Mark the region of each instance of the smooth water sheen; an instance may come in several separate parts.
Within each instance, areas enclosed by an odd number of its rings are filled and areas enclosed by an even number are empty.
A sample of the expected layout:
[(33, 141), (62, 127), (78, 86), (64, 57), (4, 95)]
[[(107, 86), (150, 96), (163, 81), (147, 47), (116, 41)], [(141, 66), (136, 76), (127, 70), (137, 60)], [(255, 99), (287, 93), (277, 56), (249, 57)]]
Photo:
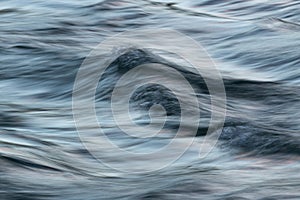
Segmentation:
[[(0, 2), (0, 158), (0, 199), (31, 199), (87, 199), (91, 200), (106, 199), (289, 199), (300, 199), (300, 86), (300, 2), (289, 0), (239, 0), (227, 1), (219, 0), (187, 1), (149, 0), (137, 1), (129, 0), (113, 1), (88, 0), (76, 1), (6, 0)], [(226, 120), (218, 144), (208, 156), (203, 159), (198, 158), (199, 148), (207, 129), (207, 122), (210, 118), (210, 107), (209, 94), (201, 77), (189, 72), (185, 66), (174, 60), (165, 58), (157, 52), (153, 52), (131, 47), (109, 66), (108, 72), (97, 89), (96, 102), (98, 120), (102, 122), (106, 135), (119, 146), (134, 152), (143, 152), (154, 151), (170, 142), (174, 136), (179, 125), (180, 109), (178, 102), (171, 92), (158, 85), (151, 85), (139, 88), (133, 95), (130, 101), (132, 113), (138, 117), (136, 123), (142, 126), (149, 123), (148, 109), (157, 103), (163, 106), (168, 116), (165, 126), (165, 135), (152, 138), (131, 138), (122, 133), (113, 121), (111, 114), (107, 109), (111, 92), (119, 77), (133, 67), (149, 62), (165, 64), (181, 72), (197, 91), (197, 96), (201, 102), (201, 119), (195, 142), (178, 161), (156, 172), (133, 174), (116, 171), (98, 162), (85, 148), (77, 134), (72, 112), (72, 90), (77, 71), (85, 58), (93, 48), (106, 38), (118, 33), (138, 28), (172, 28), (192, 38), (203, 45), (215, 62), (223, 77), (227, 98)], [(101, 154), (106, 159), (126, 169), (138, 167), (144, 169), (150, 168), (169, 155), (162, 155), (152, 160), (141, 160), (127, 159), (108, 149)], [(176, 139), (179, 148), (170, 153), (175, 153), (189, 141), (190, 135)], [(95, 130), (87, 121), (86, 130)], [(131, 85), (140, 78), (136, 77), (127, 86)], [(183, 94), (188, 100), (190, 94)]]

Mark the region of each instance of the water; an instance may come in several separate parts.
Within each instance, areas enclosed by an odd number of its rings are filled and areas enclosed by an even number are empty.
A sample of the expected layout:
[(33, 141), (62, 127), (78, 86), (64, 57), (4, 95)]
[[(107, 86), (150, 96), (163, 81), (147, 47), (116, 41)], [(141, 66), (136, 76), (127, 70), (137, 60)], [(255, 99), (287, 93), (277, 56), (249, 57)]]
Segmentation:
[[(0, 109), (0, 199), (300, 199), (299, 163), (300, 147), (300, 103), (299, 99), (300, 67), (300, 3), (296, 1), (284, 0), (213, 1), (209, 0), (199, 2), (189, 1), (148, 0), (144, 1), (101, 1), (97, 0), (71, 1), (46, 1), (33, 0), (23, 1), (12, 0), (0, 2), (0, 86), (1, 90)], [(96, 103), (98, 120), (104, 123), (105, 134), (120, 147), (135, 152), (143, 152), (154, 151), (171, 141), (179, 124), (180, 108), (176, 99), (169, 91), (156, 85), (142, 88), (137, 91), (131, 100), (132, 111), (141, 119), (136, 122), (143, 126), (149, 123), (148, 109), (155, 104), (162, 104), (169, 117), (163, 134), (149, 140), (144, 138), (133, 139), (121, 133), (111, 118), (111, 114), (107, 109), (111, 90), (118, 78), (132, 67), (150, 61), (170, 65), (172, 69), (178, 70), (197, 88), (198, 96), (201, 101), (201, 123), (194, 143), (178, 161), (158, 171), (133, 174), (112, 169), (98, 162), (86, 149), (79, 139), (73, 118), (72, 107), (72, 92), (75, 78), (79, 68), (86, 57), (97, 44), (112, 35), (137, 28), (170, 28), (181, 32), (202, 44), (215, 62), (222, 75), (225, 86), (227, 99), (226, 121), (217, 145), (209, 155), (199, 160), (198, 153), (208, 126), (206, 122), (211, 118), (209, 94), (201, 77), (190, 73), (187, 67), (173, 59), (165, 59), (161, 53), (131, 48), (110, 66), (111, 70), (97, 89)], [(104, 160), (111, 162), (124, 169), (150, 169), (172, 154), (182, 150), (192, 137), (188, 135), (175, 139), (177, 147), (167, 153), (149, 160), (145, 159), (128, 159), (109, 149), (100, 152)], [(90, 126), (88, 116), (85, 130), (97, 131), (96, 127)], [(134, 81), (142, 81), (137, 76)], [(191, 97), (183, 93), (187, 100)], [(97, 149), (97, 144), (90, 143)], [(188, 109), (193, 110), (193, 104)], [(134, 127), (128, 126), (134, 132)], [(119, 102), (120, 109), (123, 102)], [(163, 119), (157, 118), (159, 123)]]

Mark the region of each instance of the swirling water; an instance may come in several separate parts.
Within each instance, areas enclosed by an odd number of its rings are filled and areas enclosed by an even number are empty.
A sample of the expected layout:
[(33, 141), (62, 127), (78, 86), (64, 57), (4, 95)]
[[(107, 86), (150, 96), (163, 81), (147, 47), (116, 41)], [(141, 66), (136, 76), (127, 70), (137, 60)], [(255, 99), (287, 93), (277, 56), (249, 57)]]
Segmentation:
[[(0, 2), (0, 86), (1, 90), (0, 109), (0, 199), (300, 199), (300, 165), (299, 161), (300, 149), (300, 96), (299, 92), (300, 76), (300, 2), (290, 0), (204, 1), (180, 1), (156, 0), (134, 1), (130, 0), (113, 1), (88, 0), (78, 1), (48, 1), (33, 0), (23, 1), (12, 0)], [(204, 124), (199, 130), (195, 142), (179, 161), (159, 171), (139, 174), (119, 172), (104, 166), (91, 156), (79, 139), (75, 126), (72, 111), (72, 91), (76, 74), (84, 59), (95, 46), (106, 38), (118, 33), (138, 28), (169, 28), (180, 31), (202, 44), (214, 60), (223, 77), (227, 99), (226, 121), (217, 145), (205, 159), (197, 158), (199, 145), (207, 128)], [(168, 91), (156, 85), (139, 89), (130, 101), (135, 110), (147, 110), (154, 104), (161, 104), (171, 118), (167, 136), (158, 137), (150, 141), (142, 139), (134, 140), (119, 134), (120, 130), (110, 120), (109, 113), (105, 110), (110, 92), (117, 78), (128, 69), (148, 61), (159, 63), (167, 63), (184, 74), (193, 85), (200, 88), (199, 95), (203, 101), (201, 118), (205, 121), (210, 118), (208, 94), (200, 77), (187, 72), (186, 68), (173, 60), (165, 60), (158, 53), (129, 48), (124, 55), (120, 56), (111, 66), (111, 70), (104, 82), (106, 87), (97, 89), (98, 117), (107, 119), (105, 129), (110, 138), (121, 146), (136, 151), (153, 150), (169, 141), (177, 128), (180, 109), (176, 100)], [(139, 166), (145, 168), (160, 162), (166, 155), (150, 160), (129, 160), (108, 151), (103, 153), (105, 157), (127, 168)], [(189, 136), (177, 138), (178, 148), (188, 140)]]

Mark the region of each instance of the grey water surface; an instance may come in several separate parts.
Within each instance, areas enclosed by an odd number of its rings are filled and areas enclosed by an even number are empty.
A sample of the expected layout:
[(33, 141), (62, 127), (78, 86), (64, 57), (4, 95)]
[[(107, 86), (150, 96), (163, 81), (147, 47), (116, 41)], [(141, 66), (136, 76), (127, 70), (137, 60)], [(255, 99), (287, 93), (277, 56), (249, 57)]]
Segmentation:
[[(75, 200), (122, 199), (272, 199), (300, 199), (300, 13), (300, 2), (296, 0), (234, 0), (230, 1), (218, 0), (205, 0), (201, 1), (187, 0), (143, 0), (139, 1), (127, 0), (84, 0), (80, 1), (2, 0), (0, 6), (0, 199), (6, 200), (65, 199)], [(149, 124), (148, 111), (152, 105), (159, 104), (163, 106), (168, 116), (165, 126), (166, 136), (160, 136), (149, 139), (128, 137), (115, 125), (108, 109), (111, 93), (117, 80), (130, 69), (138, 65), (151, 62), (166, 64), (182, 73), (195, 89), (201, 102), (201, 122), (194, 143), (178, 161), (158, 171), (133, 174), (114, 170), (102, 164), (90, 154), (81, 141), (77, 133), (72, 112), (72, 91), (76, 74), (81, 64), (91, 51), (102, 41), (109, 37), (127, 30), (139, 29), (149, 28), (153, 29), (168, 28), (176, 30), (192, 38), (204, 47), (215, 62), (223, 77), (227, 99), (226, 119), (218, 143), (211, 153), (203, 159), (198, 159), (199, 147), (206, 133), (211, 114), (210, 109), (209, 93), (201, 76), (191, 73), (186, 67), (175, 60), (163, 58), (159, 53), (131, 47), (110, 65), (106, 75), (97, 89), (96, 97), (97, 117), (102, 123), (108, 137), (122, 148), (138, 152), (152, 151), (165, 145), (172, 140), (179, 125), (180, 109), (178, 101), (170, 91), (158, 85), (151, 85), (140, 88), (134, 93), (130, 101), (131, 110), (141, 117), (137, 119), (137, 124), (141, 126)], [(166, 155), (150, 160), (128, 159), (108, 150), (102, 153), (105, 158), (126, 168), (139, 167), (146, 169), (159, 163)], [(179, 150), (191, 136), (176, 138)], [(86, 129), (91, 130), (96, 129), (87, 122)], [(190, 94), (184, 94), (188, 100)], [(180, 41), (173, 45), (180, 46)]]

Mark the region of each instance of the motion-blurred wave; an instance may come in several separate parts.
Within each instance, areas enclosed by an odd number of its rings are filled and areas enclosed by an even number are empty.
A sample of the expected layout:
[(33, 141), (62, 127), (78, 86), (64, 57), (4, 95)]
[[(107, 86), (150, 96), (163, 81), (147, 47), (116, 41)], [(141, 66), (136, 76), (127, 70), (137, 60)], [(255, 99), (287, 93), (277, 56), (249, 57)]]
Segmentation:
[[(68, 1), (53, 1), (45, 2), (37, 0), (23, 1), (0, 1), (0, 161), (0, 199), (299, 199), (300, 110), (299, 91), (300, 4), (296, 1), (203, 1), (199, 2), (189, 1), (104, 1), (86, 0), (78, 2)], [(149, 85), (138, 89), (133, 95), (130, 101), (130, 108), (138, 125), (144, 126), (150, 123), (149, 110), (155, 104), (163, 105), (168, 117), (164, 129), (165, 133), (151, 139), (144, 138), (132, 139), (123, 134), (113, 121), (111, 114), (107, 109), (111, 92), (118, 79), (129, 70), (139, 65), (150, 62), (163, 64), (179, 71), (194, 87), (201, 105), (197, 135), (194, 143), (177, 162), (159, 172), (134, 175), (113, 171), (95, 160), (82, 144), (77, 134), (72, 113), (72, 93), (74, 81), (80, 65), (91, 50), (100, 42), (111, 35), (136, 28), (165, 28), (175, 29), (191, 37), (203, 45), (215, 61), (223, 77), (227, 99), (226, 120), (217, 147), (204, 159), (198, 160), (200, 144), (207, 133), (208, 123), (211, 117), (210, 95), (203, 78), (189, 70), (186, 66), (176, 60), (158, 53), (137, 48), (129, 48), (111, 64), (96, 92), (96, 110), (99, 119), (105, 119), (105, 134), (118, 145), (134, 152), (153, 151), (167, 144), (174, 136), (179, 125), (180, 115), (180, 107), (176, 98), (169, 90), (158, 85)], [(133, 168), (138, 165), (145, 168), (156, 163), (165, 156), (151, 160), (128, 160), (112, 153), (103, 154), (106, 158), (128, 168)], [(177, 138), (179, 148), (189, 140), (190, 136)], [(87, 123), (87, 129), (94, 129)]]

